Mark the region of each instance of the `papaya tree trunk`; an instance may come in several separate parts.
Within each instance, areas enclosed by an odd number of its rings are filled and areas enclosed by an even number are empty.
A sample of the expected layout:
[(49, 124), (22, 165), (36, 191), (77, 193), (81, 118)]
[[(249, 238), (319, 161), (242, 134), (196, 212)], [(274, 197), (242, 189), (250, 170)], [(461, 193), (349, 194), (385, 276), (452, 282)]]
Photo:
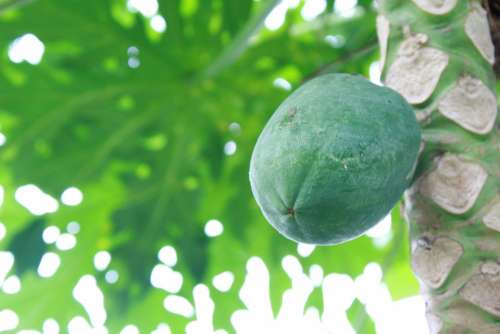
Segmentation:
[(421, 292), (426, 302), (427, 317), (431, 333), (500, 333), (500, 142), (494, 70), (495, 52), (488, 23), (487, 12), (478, 0), (381, 0), (379, 5), (380, 14), (376, 22), (381, 50), (382, 75), (385, 85), (396, 90), (412, 104), (422, 127), (423, 140), (413, 184), (405, 193), (404, 203), (405, 217), (410, 227), (412, 267), (421, 284)]

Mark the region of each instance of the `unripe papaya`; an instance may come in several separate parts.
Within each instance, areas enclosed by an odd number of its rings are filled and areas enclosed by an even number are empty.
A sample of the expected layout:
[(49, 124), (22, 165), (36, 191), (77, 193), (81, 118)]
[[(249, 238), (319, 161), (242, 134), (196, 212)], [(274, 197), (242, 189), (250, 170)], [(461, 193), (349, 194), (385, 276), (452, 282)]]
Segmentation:
[(388, 88), (376, 86), (360, 76), (344, 74), (327, 74), (308, 81), (293, 93), (281, 104), (265, 126), (256, 143), (250, 163), (250, 181), (253, 194), (265, 218), (281, 233), (288, 238), (299, 242), (324, 245), (341, 243), (352, 239), (362, 234), (389, 213), (410, 183), (420, 144), (420, 128), (412, 108), (398, 93)]

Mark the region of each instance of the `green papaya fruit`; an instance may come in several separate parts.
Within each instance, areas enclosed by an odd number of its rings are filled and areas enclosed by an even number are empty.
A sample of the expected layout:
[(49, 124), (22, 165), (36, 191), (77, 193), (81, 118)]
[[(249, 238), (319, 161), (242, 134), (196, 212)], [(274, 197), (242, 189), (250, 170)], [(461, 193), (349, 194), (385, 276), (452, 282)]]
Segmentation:
[(337, 244), (350, 240), (362, 234), (389, 213), (410, 183), (420, 144), (420, 128), (411, 106), (396, 92), (388, 88), (377, 86), (360, 76), (345, 74), (328, 74), (316, 78), (304, 84), (288, 97), (271, 117), (257, 140), (250, 163), (250, 181), (253, 194), (266, 219), (282, 234), (288, 238), (299, 242), (322, 245)]

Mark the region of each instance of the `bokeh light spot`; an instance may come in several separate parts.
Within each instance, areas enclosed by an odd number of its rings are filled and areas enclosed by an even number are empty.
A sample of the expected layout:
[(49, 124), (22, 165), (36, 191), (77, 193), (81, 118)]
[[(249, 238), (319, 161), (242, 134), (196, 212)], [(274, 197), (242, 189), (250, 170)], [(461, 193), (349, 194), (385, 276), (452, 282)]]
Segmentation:
[(234, 282), (234, 275), (233, 273), (229, 271), (225, 271), (213, 277), (212, 282), (213, 286), (219, 291), (222, 292), (226, 292), (230, 290)]
[(224, 229), (224, 228), (221, 222), (215, 219), (210, 219), (205, 225), (205, 229), (204, 227), (205, 234), (209, 237), (216, 237), (222, 234)]
[(66, 205), (69, 206), (76, 206), (80, 204), (82, 202), (83, 198), (83, 193), (78, 188), (74, 187), (70, 187), (63, 191), (63, 192), (61, 196), (61, 202)]
[(9, 46), (8, 55), (10, 60), (15, 63), (20, 63), (24, 61), (28, 62), (29, 64), (36, 65), (40, 63), (42, 59), (43, 55), (45, 51), (45, 47), (41, 40), (38, 37), (31, 33), (29, 33), (15, 39)]

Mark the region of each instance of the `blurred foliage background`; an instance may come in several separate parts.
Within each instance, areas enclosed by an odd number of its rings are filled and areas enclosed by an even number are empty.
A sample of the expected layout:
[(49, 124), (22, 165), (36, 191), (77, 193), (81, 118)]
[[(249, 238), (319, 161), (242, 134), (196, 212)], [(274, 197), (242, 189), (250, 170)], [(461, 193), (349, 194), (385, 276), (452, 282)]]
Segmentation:
[[(297, 255), (297, 244), (283, 238), (266, 223), (252, 197), (248, 180), (249, 157), (259, 132), (281, 101), (304, 81), (323, 72), (351, 72), (369, 76), (379, 58), (375, 30), (376, 11), (371, 0), (347, 1), (163, 0), (154, 1), (128, 0), (53, 0), (23, 1), (1, 0), (0, 4), (0, 160), (0, 180), (2, 197), (0, 238), (0, 309), (16, 313), (20, 321), (16, 329), (42, 329), (47, 318), (56, 320), (64, 334), (67, 324), (78, 315), (89, 320), (88, 311), (73, 291), (82, 277), (94, 277), (106, 310), (105, 324), (110, 333), (118, 333), (128, 324), (135, 324), (142, 334), (151, 332), (161, 323), (167, 323), (173, 333), (181, 333), (197, 315), (170, 312), (163, 307), (166, 296), (176, 295), (193, 304), (193, 288), (201, 283), (208, 287), (215, 306), (214, 327), (233, 333), (231, 317), (235, 310), (246, 308), (238, 294), (246, 276), (248, 259), (255, 257), (262, 259), (270, 273), (270, 296), (275, 315), (279, 311), (283, 294), (293, 283), (281, 264), (286, 256), (296, 257), (306, 273), (316, 263), (324, 273), (343, 273), (357, 278), (369, 262), (379, 263), (384, 273), (383, 279), (394, 300), (418, 294), (418, 286), (410, 271), (406, 230), (396, 207), (392, 214), (392, 227), (381, 239), (365, 236), (341, 246), (317, 248), (310, 254)], [(357, 333), (375, 333), (375, 327), (362, 302), (357, 298), (346, 313)], [(163, 248), (168, 263), (161, 269), (180, 285), (152, 286), (152, 272), (161, 262), (157, 254)], [(213, 277), (227, 271), (235, 279), (227, 293), (214, 288)], [(324, 302), (320, 287), (315, 287), (306, 305), (321, 310)], [(56, 269), (41, 269), (44, 260)]]

